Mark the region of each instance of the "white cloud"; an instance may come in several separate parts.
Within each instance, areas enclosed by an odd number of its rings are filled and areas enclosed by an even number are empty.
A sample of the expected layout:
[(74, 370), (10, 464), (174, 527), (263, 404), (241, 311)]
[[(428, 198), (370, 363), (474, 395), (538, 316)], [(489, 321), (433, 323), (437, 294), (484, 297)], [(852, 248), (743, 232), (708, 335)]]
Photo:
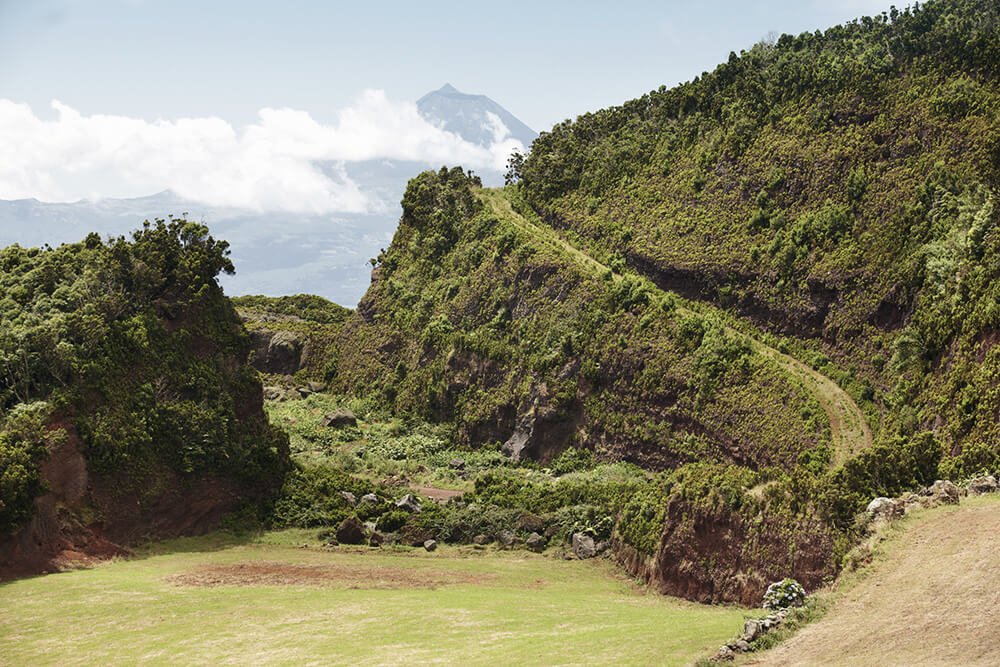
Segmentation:
[[(489, 148), (480, 147), (429, 123), (420, 116), (415, 104), (390, 101), (383, 91), (362, 92), (353, 105), (341, 111), (335, 124), (321, 125), (306, 112), (285, 108), (262, 108), (256, 122), (238, 130), (224, 120), (212, 117), (154, 121), (111, 115), (85, 115), (55, 100), (56, 120), (40, 120), (29, 106), (0, 98), (0, 199), (36, 198), (46, 201), (74, 201), (85, 198), (144, 196), (168, 188), (186, 198), (212, 205), (241, 207), (263, 211), (326, 212), (361, 212), (380, 207), (344, 173), (344, 162), (373, 159), (410, 160), (434, 165), (458, 163), (472, 169), (501, 168), (512, 149), (521, 145), (507, 137), (506, 127), (493, 128), (498, 140)], [(335, 163), (340, 165), (321, 171), (316, 162)]]

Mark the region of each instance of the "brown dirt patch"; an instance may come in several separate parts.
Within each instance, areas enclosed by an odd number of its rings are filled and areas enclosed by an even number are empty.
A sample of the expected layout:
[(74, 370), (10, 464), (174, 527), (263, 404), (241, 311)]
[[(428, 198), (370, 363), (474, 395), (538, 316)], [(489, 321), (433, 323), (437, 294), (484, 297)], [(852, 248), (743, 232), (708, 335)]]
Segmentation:
[(411, 488), (430, 499), (439, 502), (447, 502), (449, 499), (463, 495), (463, 491), (428, 486), (412, 485)]
[(359, 567), (340, 564), (320, 565), (298, 565), (276, 562), (257, 562), (218, 566), (206, 566), (168, 577), (167, 582), (183, 586), (205, 587), (224, 586), (313, 586), (352, 589), (390, 589), (435, 588), (447, 585), (487, 583), (497, 577), (490, 575), (478, 575), (417, 568), (403, 568), (374, 565)]

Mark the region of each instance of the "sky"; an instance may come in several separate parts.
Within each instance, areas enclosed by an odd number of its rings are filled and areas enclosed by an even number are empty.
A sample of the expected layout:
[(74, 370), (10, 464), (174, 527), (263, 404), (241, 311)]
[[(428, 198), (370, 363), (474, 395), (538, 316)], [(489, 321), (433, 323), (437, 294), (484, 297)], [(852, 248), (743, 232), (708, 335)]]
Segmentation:
[[(812, 31), (889, 8), (884, 2), (867, 0), (644, 2), (413, 2), (114, 0), (0, 0), (0, 199), (36, 198), (46, 201), (146, 195), (168, 188), (193, 199), (220, 205), (309, 213), (365, 210), (366, 196), (336, 165), (363, 159), (419, 159), (486, 167), (502, 165), (510, 146), (477, 147), (428, 124), (415, 114), (414, 100), (448, 82), (463, 92), (487, 94), (535, 130), (693, 78), (772, 33)], [(334, 167), (316, 170), (315, 161), (328, 161)]]

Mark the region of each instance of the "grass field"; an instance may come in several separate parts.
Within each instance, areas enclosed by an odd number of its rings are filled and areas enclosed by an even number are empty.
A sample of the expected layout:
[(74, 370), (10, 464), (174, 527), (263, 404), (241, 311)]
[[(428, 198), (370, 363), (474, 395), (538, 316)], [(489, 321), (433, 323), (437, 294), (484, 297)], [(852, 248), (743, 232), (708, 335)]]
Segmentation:
[(564, 560), (517, 551), (501, 552), (445, 547), (431, 554), (421, 550), (382, 551), (354, 548), (296, 547), (315, 536), (315, 531), (285, 531), (241, 542), (220, 535), (155, 544), (138, 558), (108, 563), (99, 567), (15, 581), (0, 586), (0, 663), (12, 665), (53, 664), (377, 664), (398, 663), (477, 664), (686, 664), (712, 651), (739, 631), (745, 613), (737, 608), (703, 606), (642, 592), (605, 562)]

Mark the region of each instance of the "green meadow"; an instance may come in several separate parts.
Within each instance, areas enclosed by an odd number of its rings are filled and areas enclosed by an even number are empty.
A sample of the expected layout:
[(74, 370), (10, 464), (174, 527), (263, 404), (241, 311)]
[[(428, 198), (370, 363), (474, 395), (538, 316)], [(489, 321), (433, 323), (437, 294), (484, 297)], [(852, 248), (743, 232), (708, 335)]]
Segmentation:
[(315, 540), (315, 531), (283, 531), (240, 541), (222, 534), (153, 544), (137, 557), (85, 569), (20, 580), (0, 585), (0, 663), (14, 665), (53, 664), (381, 664), (396, 663), (481, 664), (686, 664), (711, 652), (739, 631), (745, 612), (737, 607), (704, 606), (647, 592), (616, 572), (610, 562), (569, 560), (519, 551), (443, 547), (431, 554), (421, 549), (322, 548)]

